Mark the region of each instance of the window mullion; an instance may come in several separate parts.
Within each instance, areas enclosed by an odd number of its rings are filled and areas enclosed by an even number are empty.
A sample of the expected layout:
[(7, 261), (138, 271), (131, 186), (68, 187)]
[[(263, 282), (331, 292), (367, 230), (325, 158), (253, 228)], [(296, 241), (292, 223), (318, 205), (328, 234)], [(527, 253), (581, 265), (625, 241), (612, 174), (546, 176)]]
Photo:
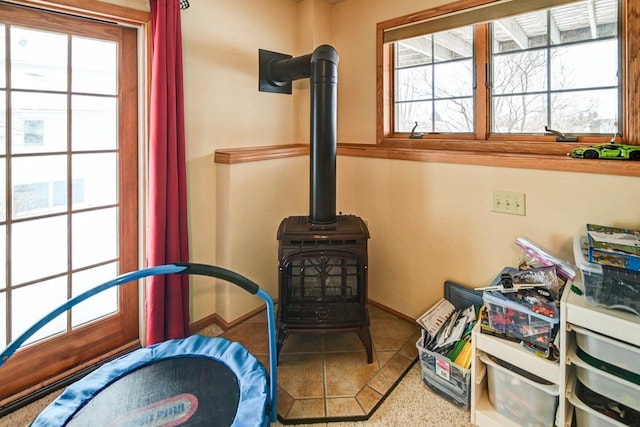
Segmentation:
[[(5, 254), (9, 254), (11, 249), (12, 235), (13, 210), (12, 199), (12, 166), (11, 158), (12, 154), (12, 133), (10, 130), (12, 125), (11, 104), (12, 91), (11, 84), (11, 52), (10, 48), (11, 44), (11, 33), (9, 24), (4, 24), (5, 38), (5, 85), (5, 160), (5, 180), (6, 184), (5, 197), (5, 225), (6, 229), (5, 246)], [(0, 343), (5, 347), (12, 339), (12, 313), (11, 309), (12, 291), (12, 270), (11, 263), (5, 259), (5, 315), (6, 327), (5, 334), (6, 342)]]
[[(73, 250), (72, 246), (73, 242), (72, 236), (73, 232), (72, 225), (72, 194), (73, 190), (72, 185), (73, 176), (72, 165), (72, 142), (71, 138), (72, 132), (72, 63), (73, 59), (72, 42), (72, 36), (68, 33), (67, 38), (67, 100), (66, 105), (67, 115), (66, 119), (67, 131), (67, 151), (66, 155), (67, 161), (67, 172), (66, 170), (67, 181), (66, 185), (67, 189), (67, 198), (66, 202), (67, 208), (67, 299), (72, 299), (72, 256)], [(67, 323), (67, 332), (72, 331), (72, 310), (66, 311)]]
[(551, 120), (552, 112), (551, 86), (552, 84), (551, 59), (551, 28), (552, 22), (551, 13), (548, 9), (546, 12), (547, 37), (546, 44), (546, 79), (547, 83), (546, 92), (547, 101), (546, 99), (547, 111), (547, 124), (549, 127), (556, 128), (556, 126), (552, 124)]
[(489, 59), (490, 51), (489, 47), (488, 24), (483, 24), (474, 26), (474, 54), (476, 87), (475, 92), (475, 139), (484, 140), (488, 138), (490, 126), (490, 103), (489, 90), (490, 86), (489, 75)]

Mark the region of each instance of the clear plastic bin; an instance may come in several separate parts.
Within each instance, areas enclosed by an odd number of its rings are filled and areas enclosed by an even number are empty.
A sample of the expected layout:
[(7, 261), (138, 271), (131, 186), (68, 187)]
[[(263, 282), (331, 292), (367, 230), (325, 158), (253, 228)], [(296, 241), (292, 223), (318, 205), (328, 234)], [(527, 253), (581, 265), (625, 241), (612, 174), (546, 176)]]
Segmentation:
[(585, 301), (591, 305), (624, 310), (640, 316), (640, 273), (633, 271), (588, 262), (588, 248), (586, 236), (575, 235), (573, 249), (575, 262), (582, 275)]
[(576, 426), (585, 427), (625, 427), (625, 425), (589, 407), (577, 397), (573, 392), (568, 395), (569, 402), (573, 405), (575, 412), (575, 418)]
[(503, 295), (498, 292), (489, 292), (485, 291), (482, 296), (486, 309), (489, 326), (494, 330), (509, 337), (529, 342), (542, 348), (547, 348), (553, 341), (559, 325), (559, 314), (555, 304), (551, 302), (547, 305), (540, 305), (540, 312), (536, 312), (507, 298), (507, 295)]
[(636, 426), (640, 425), (640, 412), (639, 412), (588, 388), (581, 383), (578, 379), (573, 378), (567, 388), (567, 398), (575, 410), (575, 416), (576, 426), (581, 427), (589, 427)]
[(593, 332), (571, 324), (571, 330), (575, 332), (577, 347), (589, 356), (597, 360), (640, 376), (640, 364), (638, 358), (640, 352), (640, 348)]
[(569, 355), (571, 362), (575, 367), (576, 376), (580, 383), (603, 396), (627, 406), (637, 411), (640, 410), (640, 386), (624, 379), (608, 373), (597, 368), (589, 364), (574, 353)]
[(432, 389), (442, 396), (464, 409), (468, 409), (470, 404), (470, 392), (471, 370), (463, 368), (441, 354), (430, 351), (421, 346), (423, 339), (419, 339), (416, 344), (419, 354), (422, 371), (423, 382)]
[(480, 353), (480, 360), (487, 366), (489, 400), (495, 410), (510, 419), (521, 425), (554, 426), (559, 393), (557, 384), (542, 384), (527, 378), (523, 377), (491, 360), (487, 355)]

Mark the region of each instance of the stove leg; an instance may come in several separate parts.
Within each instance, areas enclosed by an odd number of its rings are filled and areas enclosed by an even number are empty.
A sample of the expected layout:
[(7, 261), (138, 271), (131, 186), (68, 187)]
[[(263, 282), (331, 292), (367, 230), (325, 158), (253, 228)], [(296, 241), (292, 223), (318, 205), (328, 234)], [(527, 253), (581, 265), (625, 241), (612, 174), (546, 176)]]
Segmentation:
[(277, 331), (276, 348), (276, 363), (280, 362), (279, 361), (279, 358), (280, 352), (286, 341), (288, 337), (288, 332), (285, 326), (280, 326)]
[(357, 333), (364, 345), (367, 353), (367, 363), (370, 364), (373, 362), (372, 351), (372, 343), (369, 326), (368, 325), (364, 325), (359, 328)]

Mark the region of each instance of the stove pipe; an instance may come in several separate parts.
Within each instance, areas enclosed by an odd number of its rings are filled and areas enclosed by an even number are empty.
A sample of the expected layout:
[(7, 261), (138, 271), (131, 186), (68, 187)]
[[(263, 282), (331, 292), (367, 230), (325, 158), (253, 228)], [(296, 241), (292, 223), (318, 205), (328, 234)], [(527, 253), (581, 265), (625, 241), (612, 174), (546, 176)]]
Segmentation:
[(320, 224), (332, 223), (336, 221), (336, 168), (337, 146), (337, 77), (338, 53), (330, 46), (322, 45), (313, 52), (311, 59), (311, 70), (310, 83), (311, 89), (310, 100), (311, 104), (310, 127), (310, 222)]
[(309, 219), (312, 224), (330, 224), (336, 222), (336, 167), (337, 145), (337, 68), (339, 59), (337, 51), (330, 45), (321, 45), (316, 48), (312, 54), (270, 62), (267, 73), (269, 82), (277, 86), (285, 82), (302, 78), (310, 77), (310, 210)]

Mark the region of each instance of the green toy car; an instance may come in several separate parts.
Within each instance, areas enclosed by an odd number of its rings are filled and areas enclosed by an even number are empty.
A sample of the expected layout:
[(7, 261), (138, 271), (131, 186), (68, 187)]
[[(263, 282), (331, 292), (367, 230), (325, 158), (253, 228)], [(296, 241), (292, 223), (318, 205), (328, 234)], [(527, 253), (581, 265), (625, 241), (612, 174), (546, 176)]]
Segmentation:
[(601, 144), (573, 149), (569, 154), (569, 156), (575, 158), (596, 159), (600, 158), (605, 159), (621, 159), (640, 160), (640, 145), (631, 145), (612, 143)]

